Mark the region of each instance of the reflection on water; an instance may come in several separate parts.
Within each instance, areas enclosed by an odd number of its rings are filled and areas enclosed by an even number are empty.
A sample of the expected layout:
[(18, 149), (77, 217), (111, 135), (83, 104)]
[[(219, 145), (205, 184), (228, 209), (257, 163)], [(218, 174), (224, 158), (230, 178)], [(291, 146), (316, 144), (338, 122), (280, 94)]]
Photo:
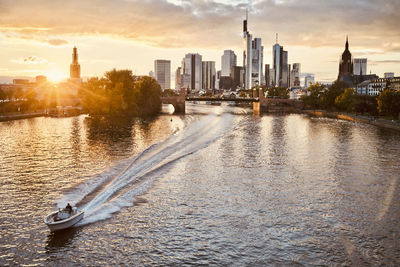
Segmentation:
[[(200, 103), (188, 105), (184, 116), (165, 114), (156, 118), (118, 121), (94, 120), (83, 116), (68, 118), (38, 118), (0, 123), (0, 265), (62, 265), (67, 263), (73, 265), (185, 265), (195, 264), (214, 265), (400, 265), (400, 191), (399, 174), (400, 136), (398, 132), (350, 122), (299, 115), (269, 115), (254, 117), (249, 109), (225, 105), (213, 106)], [(87, 215), (79, 226), (57, 233), (51, 233), (43, 223), (43, 216), (64, 202), (79, 203)]]

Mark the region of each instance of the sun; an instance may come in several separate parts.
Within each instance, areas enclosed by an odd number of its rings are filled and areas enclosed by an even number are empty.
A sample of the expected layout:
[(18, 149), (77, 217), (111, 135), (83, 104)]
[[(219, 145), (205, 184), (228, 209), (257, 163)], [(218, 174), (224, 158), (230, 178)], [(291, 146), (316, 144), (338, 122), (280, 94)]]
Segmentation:
[(67, 76), (62, 72), (58, 70), (54, 69), (47, 72), (46, 75), (48, 79), (49, 80), (53, 82), (60, 82), (62, 80), (67, 78)]

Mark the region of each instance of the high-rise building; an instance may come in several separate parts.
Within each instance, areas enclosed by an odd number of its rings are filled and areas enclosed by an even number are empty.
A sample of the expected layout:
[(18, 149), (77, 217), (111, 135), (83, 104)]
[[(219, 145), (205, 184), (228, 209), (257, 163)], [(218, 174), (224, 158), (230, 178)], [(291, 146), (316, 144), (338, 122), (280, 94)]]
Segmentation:
[(252, 57), (253, 59), (252, 52), (252, 35), (248, 32), (247, 28), (247, 24), (248, 16), (246, 11), (246, 18), (243, 22), (243, 30), (244, 46), (243, 57), (244, 77), (244, 88), (247, 90), (252, 88)]
[(198, 91), (202, 89), (202, 56), (198, 54), (192, 54), (190, 53), (185, 55), (185, 57), (182, 62), (182, 71), (183, 75), (190, 75), (190, 84), (189, 89)]
[(175, 90), (178, 91), (181, 89), (181, 85), (182, 85), (181, 81), (182, 69), (181, 67), (178, 67), (176, 71), (175, 80)]
[(293, 63), (291, 72), (290, 77), (290, 87), (299, 87), (300, 85), (300, 80), (301, 68), (301, 64), (299, 63)]
[(231, 74), (232, 84), (232, 88), (235, 89), (239, 87), (242, 88), (243, 86), (243, 74), (244, 72), (243, 67), (237, 66), (233, 66), (232, 69)]
[(158, 82), (160, 85), (162, 90), (169, 89), (171, 88), (171, 83), (170, 79), (171, 75), (171, 61), (169, 60), (155, 60), (154, 65), (155, 63), (155, 78)]
[(202, 64), (202, 89), (209, 90), (214, 90), (215, 88), (216, 72), (215, 65), (215, 61), (203, 61)]
[(263, 48), (264, 48), (261, 43), (261, 38), (255, 38), (252, 42), (252, 82), (251, 80), (252, 86), (257, 85), (262, 85), (264, 84), (263, 71)]
[(78, 62), (78, 56), (77, 49), (75, 46), (73, 49), (72, 60), (72, 64), (70, 64), (70, 79), (73, 80), (80, 80), (80, 65)]
[(268, 89), (271, 85), (270, 74), (270, 66), (269, 64), (265, 64), (265, 73), (264, 71), (265, 75), (264, 73), (265, 79), (265, 84)]
[(353, 74), (356, 75), (367, 75), (367, 58), (354, 58), (353, 63)]
[(231, 76), (231, 71), (232, 67), (237, 65), (237, 58), (233, 50), (224, 50), (224, 54), (221, 57), (221, 76)]
[(283, 46), (278, 45), (278, 36), (276, 42), (276, 43), (273, 47), (273, 64), (274, 74), (273, 85), (277, 87), (288, 87), (289, 72), (288, 65), (288, 52), (283, 49)]

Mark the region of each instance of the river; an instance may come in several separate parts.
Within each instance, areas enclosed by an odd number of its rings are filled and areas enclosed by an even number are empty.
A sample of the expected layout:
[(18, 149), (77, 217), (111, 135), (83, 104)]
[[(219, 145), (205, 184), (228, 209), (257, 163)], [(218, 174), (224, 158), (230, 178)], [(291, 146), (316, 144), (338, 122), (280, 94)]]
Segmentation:
[[(324, 118), (313, 118), (299, 114), (253, 116), (250, 109), (225, 105), (187, 104), (187, 114), (182, 116), (165, 113), (152, 119), (117, 122), (94, 121), (85, 116), (62, 118), (41, 117), (0, 123), (0, 265), (53, 266), (67, 265), (86, 266), (111, 265), (176, 265), (249, 266), (282, 265), (400, 265), (400, 133), (370, 125)], [(43, 222), (43, 216), (58, 207), (64, 207), (68, 202), (85, 210), (85, 218), (75, 227), (61, 232), (51, 233)]]

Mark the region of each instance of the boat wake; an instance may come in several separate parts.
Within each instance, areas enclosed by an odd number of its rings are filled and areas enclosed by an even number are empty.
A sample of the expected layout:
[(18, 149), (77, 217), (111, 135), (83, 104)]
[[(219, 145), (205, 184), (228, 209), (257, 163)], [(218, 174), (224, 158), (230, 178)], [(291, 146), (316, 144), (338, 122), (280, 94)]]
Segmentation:
[(113, 213), (118, 212), (121, 208), (133, 205), (136, 197), (141, 195), (148, 191), (154, 181), (167, 173), (176, 162), (210, 145), (227, 133), (231, 131), (234, 124), (235, 117), (231, 114), (223, 114), (221, 115), (211, 114), (192, 121), (182, 130), (177, 132), (164, 141), (151, 146), (139, 154), (124, 161), (111, 168), (107, 171), (96, 176), (81, 184), (68, 193), (61, 197), (56, 203), (58, 207), (63, 207), (68, 203), (78, 206), (85, 212), (85, 218), (77, 225), (82, 225), (106, 219), (111, 217)]

